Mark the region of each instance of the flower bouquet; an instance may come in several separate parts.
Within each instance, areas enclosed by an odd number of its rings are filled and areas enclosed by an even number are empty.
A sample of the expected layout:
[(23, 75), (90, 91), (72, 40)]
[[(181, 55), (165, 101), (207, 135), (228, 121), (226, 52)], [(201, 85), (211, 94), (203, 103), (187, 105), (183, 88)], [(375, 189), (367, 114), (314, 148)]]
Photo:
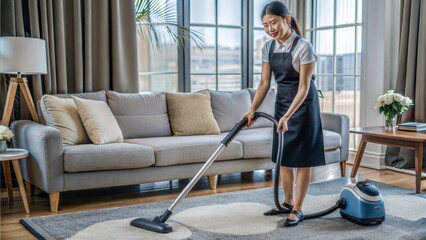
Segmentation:
[(2, 125), (0, 125), (0, 153), (3, 152), (5, 152), (7, 148), (7, 144), (6, 141), (10, 141), (13, 137), (14, 135), (12, 131), (7, 127)]
[(384, 113), (386, 121), (385, 124), (385, 128), (391, 129), (395, 128), (395, 120), (397, 115), (402, 115), (410, 106), (414, 105), (412, 99), (404, 96), (398, 93), (396, 93), (392, 90), (388, 90), (384, 95), (379, 96), (376, 102), (375, 109), (379, 109), (379, 113)]

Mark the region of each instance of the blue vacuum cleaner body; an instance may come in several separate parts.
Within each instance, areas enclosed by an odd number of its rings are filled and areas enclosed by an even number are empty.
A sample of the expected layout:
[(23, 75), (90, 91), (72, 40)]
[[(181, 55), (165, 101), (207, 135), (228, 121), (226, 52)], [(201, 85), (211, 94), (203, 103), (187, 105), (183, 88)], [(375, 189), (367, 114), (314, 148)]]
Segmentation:
[(354, 184), (349, 185), (343, 188), (340, 195), (340, 199), (344, 204), (340, 209), (340, 213), (342, 217), (348, 220), (361, 225), (365, 225), (378, 224), (385, 220), (385, 211), (384, 202), (381, 194), (378, 188), (372, 184), (365, 181), (361, 181)]

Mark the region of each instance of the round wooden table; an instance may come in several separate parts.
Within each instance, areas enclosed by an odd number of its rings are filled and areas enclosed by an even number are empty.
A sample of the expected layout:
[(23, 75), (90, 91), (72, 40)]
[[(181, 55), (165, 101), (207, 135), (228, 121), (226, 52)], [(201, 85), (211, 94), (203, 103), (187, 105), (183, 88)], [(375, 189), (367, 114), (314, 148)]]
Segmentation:
[(18, 183), (20, 192), (23, 202), (26, 213), (30, 213), (24, 184), (20, 167), (19, 160), (25, 158), (29, 155), (28, 151), (24, 149), (14, 148), (8, 148), (5, 153), (0, 153), (0, 160), (2, 163), (5, 176), (6, 186), (8, 193), (9, 201), (13, 201), (13, 194), (11, 181), (10, 162), (12, 163)]

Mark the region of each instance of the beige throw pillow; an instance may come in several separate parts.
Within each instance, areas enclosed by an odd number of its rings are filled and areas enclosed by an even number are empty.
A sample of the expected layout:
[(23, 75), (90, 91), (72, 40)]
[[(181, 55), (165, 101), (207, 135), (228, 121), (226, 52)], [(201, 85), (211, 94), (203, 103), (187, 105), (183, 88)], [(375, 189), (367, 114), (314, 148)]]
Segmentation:
[(73, 99), (69, 98), (61, 98), (50, 95), (44, 95), (41, 99), (40, 103), (43, 116), (46, 121), (46, 125), (53, 127), (59, 130), (61, 135), (63, 145), (72, 145), (90, 143), (90, 140), (87, 135), (84, 127), (80, 119), (78, 111)]
[(91, 100), (74, 97), (73, 98), (76, 105), (81, 119), (88, 135), (91, 141), (95, 144), (116, 143), (120, 143), (124, 141), (122, 133), (120, 128), (116, 120), (109, 107), (105, 102), (101, 101)]
[(203, 92), (191, 93), (166, 93), (167, 104), (169, 119), (173, 134), (182, 136), (189, 135), (197, 135), (220, 134), (220, 129), (214, 117), (210, 101), (210, 95), (209, 91), (201, 91)]

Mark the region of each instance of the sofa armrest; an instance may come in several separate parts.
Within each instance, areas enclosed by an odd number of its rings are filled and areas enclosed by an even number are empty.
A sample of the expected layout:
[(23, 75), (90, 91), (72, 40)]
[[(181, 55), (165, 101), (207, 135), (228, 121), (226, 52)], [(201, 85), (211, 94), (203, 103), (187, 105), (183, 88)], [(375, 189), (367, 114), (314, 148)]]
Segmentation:
[(349, 119), (346, 115), (337, 113), (331, 113), (321, 112), (321, 116), (322, 126), (323, 129), (335, 132), (341, 135), (342, 144), (341, 147), (340, 152), (341, 156), (340, 161), (342, 162), (348, 160), (349, 150)]
[(49, 193), (54, 192), (62, 191), (63, 187), (63, 181), (64, 175), (62, 139), (59, 130), (52, 127), (42, 125), (33, 121), (23, 120), (18, 120), (11, 123), (11, 128), (15, 135), (13, 139), (13, 143), (15, 147), (28, 150), (30, 154), (28, 158), (21, 163), (23, 177), (41, 189)]

